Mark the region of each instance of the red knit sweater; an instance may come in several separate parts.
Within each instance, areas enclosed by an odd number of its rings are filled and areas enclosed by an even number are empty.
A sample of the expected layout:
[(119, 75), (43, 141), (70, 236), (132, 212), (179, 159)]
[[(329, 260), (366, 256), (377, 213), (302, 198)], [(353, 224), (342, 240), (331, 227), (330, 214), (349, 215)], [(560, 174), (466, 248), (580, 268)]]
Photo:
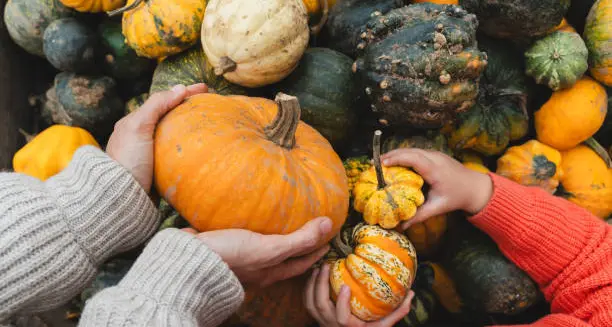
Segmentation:
[(494, 192), (490, 201), (480, 213), (469, 219), (472, 223), (492, 237), (506, 256), (526, 272), (538, 283), (551, 307), (553, 313), (528, 326), (581, 327), (591, 326), (604, 327), (612, 327), (612, 227), (583, 209), (563, 199), (552, 196), (538, 188), (524, 187), (494, 174), (490, 174), (494, 185)]

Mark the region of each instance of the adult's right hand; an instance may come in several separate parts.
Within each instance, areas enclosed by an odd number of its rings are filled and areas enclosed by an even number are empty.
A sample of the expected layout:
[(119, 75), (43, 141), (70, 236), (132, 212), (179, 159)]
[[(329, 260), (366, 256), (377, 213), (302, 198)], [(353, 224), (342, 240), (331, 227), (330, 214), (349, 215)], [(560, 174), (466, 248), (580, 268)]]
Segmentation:
[(290, 234), (284, 235), (265, 235), (241, 229), (231, 229), (206, 232), (198, 234), (194, 229), (183, 229), (195, 235), (211, 249), (217, 253), (228, 265), (244, 285), (253, 284), (257, 286), (264, 287), (279, 281), (303, 274), (329, 250), (329, 245), (319, 246), (322, 240), (330, 234), (332, 227), (332, 221), (326, 217), (321, 217), (310, 221), (300, 229)]

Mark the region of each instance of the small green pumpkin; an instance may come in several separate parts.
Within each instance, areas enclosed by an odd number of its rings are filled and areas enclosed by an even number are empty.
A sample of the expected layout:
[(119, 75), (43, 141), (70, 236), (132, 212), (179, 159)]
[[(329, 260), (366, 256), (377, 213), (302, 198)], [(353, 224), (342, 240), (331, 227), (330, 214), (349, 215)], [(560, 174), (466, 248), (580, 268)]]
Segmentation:
[(10, 0), (5, 4), (4, 17), (4, 22), (10, 36), (14, 42), (31, 54), (44, 57), (43, 44), (43, 34), (48, 25), (55, 20), (73, 15), (76, 12), (65, 6), (58, 0)]
[(102, 50), (102, 54), (105, 71), (109, 76), (121, 79), (136, 78), (153, 69), (154, 65), (154, 61), (146, 58), (137, 56), (136, 52), (128, 46), (122, 33), (121, 23), (109, 19), (100, 24), (98, 28), (98, 33), (101, 40)]
[(357, 117), (356, 108), (356, 87), (351, 69), (353, 61), (345, 55), (330, 49), (322, 48), (310, 48), (304, 54), (296, 70), (277, 86), (278, 91), (295, 96), (299, 99), (301, 110), (301, 119), (321, 133), (332, 145), (336, 150), (345, 145), (354, 129)]
[(223, 95), (246, 95), (246, 90), (225, 80), (222, 76), (217, 76), (214, 72), (214, 68), (207, 62), (206, 57), (200, 45), (196, 46), (182, 53), (164, 59), (155, 69), (150, 90), (151, 94), (161, 91), (169, 90), (174, 86), (179, 84), (188, 85), (199, 83), (206, 83), (211, 91)]
[(517, 140), (525, 136), (528, 131), (528, 119), (527, 106), (528, 96), (527, 79), (523, 73), (522, 63), (518, 59), (520, 55), (509, 44), (487, 38), (481, 38), (479, 44), (482, 50), (488, 54), (488, 64), (480, 81), (480, 89), (476, 103), (469, 111), (458, 115), (456, 122), (450, 130), (449, 145), (452, 150), (471, 149), (486, 155), (494, 155), (502, 153), (511, 141)]
[(557, 31), (537, 41), (529, 48), (525, 54), (526, 60), (526, 73), (534, 78), (538, 84), (545, 84), (555, 91), (569, 87), (575, 84), (577, 80), (581, 78), (588, 68), (588, 51), (584, 42), (578, 33), (571, 32)]
[(100, 49), (98, 39), (94, 31), (89, 28), (89, 26), (72, 17), (55, 20), (46, 28), (43, 37), (43, 47), (44, 53), (48, 61), (58, 70), (79, 73), (89, 73), (94, 71), (96, 67), (96, 61)]
[(124, 104), (117, 94), (115, 81), (109, 77), (93, 77), (78, 75), (71, 73), (63, 72), (56, 75), (53, 87), (47, 91), (42, 113), (49, 123), (54, 123), (84, 128), (93, 134), (102, 144), (111, 133), (115, 123), (123, 116)]

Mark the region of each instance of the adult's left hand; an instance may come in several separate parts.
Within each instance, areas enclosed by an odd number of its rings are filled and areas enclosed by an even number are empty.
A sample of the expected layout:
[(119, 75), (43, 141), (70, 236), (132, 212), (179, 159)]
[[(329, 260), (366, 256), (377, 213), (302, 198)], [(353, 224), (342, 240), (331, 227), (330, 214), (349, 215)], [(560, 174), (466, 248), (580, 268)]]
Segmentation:
[(252, 285), (264, 287), (279, 281), (303, 274), (329, 250), (329, 245), (320, 246), (321, 241), (332, 231), (332, 221), (326, 217), (321, 217), (310, 221), (300, 229), (290, 234), (284, 235), (264, 235), (246, 230), (235, 229), (212, 231), (198, 234), (195, 230), (189, 228), (183, 230), (197, 235), (198, 238), (221, 257), (244, 285)]
[(147, 193), (151, 191), (153, 177), (154, 159), (154, 134), (155, 128), (163, 116), (178, 105), (186, 98), (196, 94), (208, 92), (208, 87), (204, 84), (195, 84), (190, 86), (177, 85), (170, 90), (152, 94), (146, 102), (136, 111), (126, 116), (117, 122), (107, 145), (106, 150), (108, 155), (127, 169)]

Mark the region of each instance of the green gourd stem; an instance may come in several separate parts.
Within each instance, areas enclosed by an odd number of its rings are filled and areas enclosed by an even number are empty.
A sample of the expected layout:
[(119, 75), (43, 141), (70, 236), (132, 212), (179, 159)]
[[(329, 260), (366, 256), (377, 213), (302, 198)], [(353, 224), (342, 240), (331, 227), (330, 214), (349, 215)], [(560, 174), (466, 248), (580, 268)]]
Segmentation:
[(107, 12), (107, 15), (111, 17), (118, 15), (131, 10), (139, 6), (144, 0), (136, 0), (131, 4), (122, 8), (117, 9), (112, 11)]
[(297, 97), (288, 95), (283, 93), (278, 93), (276, 96), (275, 101), (278, 105), (278, 111), (276, 116), (270, 124), (264, 128), (264, 131), (269, 140), (287, 149), (292, 149), (295, 144), (295, 134), (300, 121), (301, 109)]
[(353, 249), (342, 241), (342, 236), (341, 238), (342, 233), (338, 233), (332, 240), (332, 244), (335, 249), (339, 252), (342, 257), (346, 257), (350, 254), (352, 253)]
[(378, 189), (384, 189), (387, 185), (384, 178), (380, 157), (381, 145), (381, 137), (382, 133), (380, 130), (376, 130), (374, 134), (373, 143), (373, 156), (374, 164), (376, 172), (378, 184)]
[(219, 64), (214, 70), (215, 74), (218, 76), (224, 75), (226, 73), (235, 71), (237, 67), (237, 64), (233, 60), (226, 56), (224, 56), (220, 58), (220, 60)]
[(612, 160), (608, 152), (605, 148), (598, 143), (593, 137), (592, 137), (588, 139), (583, 143), (586, 145), (599, 155), (603, 160), (606, 164), (608, 168), (612, 168)]
[(319, 3), (322, 9), (322, 13), (318, 23), (315, 25), (311, 27), (311, 34), (314, 35), (318, 35), (326, 23), (328, 18), (329, 10), (328, 0), (319, 0)]

